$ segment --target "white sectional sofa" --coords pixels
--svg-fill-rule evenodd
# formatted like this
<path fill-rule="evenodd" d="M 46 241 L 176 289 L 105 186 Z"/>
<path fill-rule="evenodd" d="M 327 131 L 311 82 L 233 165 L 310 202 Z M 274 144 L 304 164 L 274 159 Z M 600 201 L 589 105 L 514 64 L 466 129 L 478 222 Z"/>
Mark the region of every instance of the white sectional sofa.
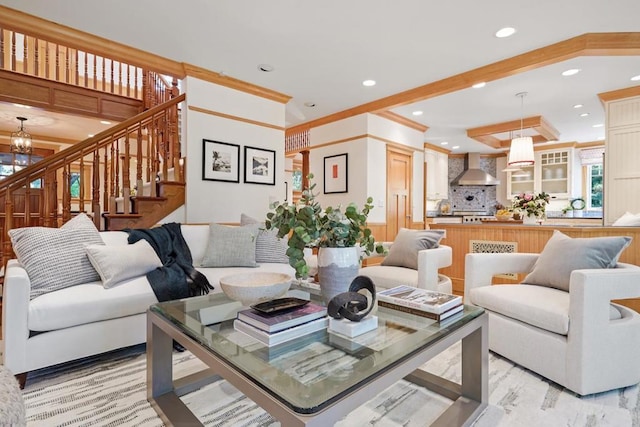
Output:
<path fill-rule="evenodd" d="M 19 374 L 60 363 L 112 350 L 146 342 L 146 312 L 148 307 L 157 301 L 148 281 L 144 275 L 121 282 L 106 289 L 100 280 L 56 290 L 30 299 L 31 282 L 26 270 L 17 260 L 10 260 L 6 270 L 3 293 L 3 317 L 2 322 L 4 346 L 3 353 L 5 366 L 15 374 Z M 219 279 L 230 274 L 261 271 L 286 273 L 295 276 L 295 271 L 286 263 L 260 263 L 257 268 L 245 267 L 228 267 L 210 268 L 198 267 L 206 252 L 209 238 L 209 224 L 199 225 L 181 225 L 181 232 L 191 252 L 194 266 L 205 275 L 214 288 L 213 293 L 220 292 Z M 106 245 L 127 245 L 128 233 L 120 231 L 104 231 L 99 234 Z"/>

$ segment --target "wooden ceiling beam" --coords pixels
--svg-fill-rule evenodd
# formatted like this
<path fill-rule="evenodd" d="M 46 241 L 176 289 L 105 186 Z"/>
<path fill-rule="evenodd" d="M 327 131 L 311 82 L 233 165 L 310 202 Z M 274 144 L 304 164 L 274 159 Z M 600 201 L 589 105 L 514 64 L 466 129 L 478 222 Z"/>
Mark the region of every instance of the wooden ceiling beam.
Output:
<path fill-rule="evenodd" d="M 542 120 L 542 116 L 534 116 L 526 118 L 505 122 L 473 128 L 467 130 L 467 136 L 476 140 L 476 137 L 516 131 L 522 129 L 520 128 L 527 129 L 532 128 L 537 126 L 541 126 Z"/>
<path fill-rule="evenodd" d="M 547 120 L 540 116 L 540 121 L 539 125 L 532 127 L 537 133 L 546 138 L 547 141 L 555 141 L 559 139 L 560 134 L 558 130 L 550 124 Z"/>
<path fill-rule="evenodd" d="M 511 139 L 501 140 L 494 136 L 495 135 L 510 132 L 516 132 L 522 129 L 533 129 L 538 134 L 532 136 L 533 144 L 558 140 L 559 136 L 559 132 L 545 119 L 541 116 L 535 116 L 516 120 L 469 129 L 466 136 L 493 148 L 509 148 Z"/>
<path fill-rule="evenodd" d="M 383 98 L 295 126 L 303 126 L 311 128 L 365 113 L 383 111 L 454 92 L 459 90 L 466 89 L 479 82 L 488 82 L 500 79 L 581 56 L 633 56 L 640 55 L 640 32 L 625 32 L 623 33 L 588 33 L 487 65 Z"/>

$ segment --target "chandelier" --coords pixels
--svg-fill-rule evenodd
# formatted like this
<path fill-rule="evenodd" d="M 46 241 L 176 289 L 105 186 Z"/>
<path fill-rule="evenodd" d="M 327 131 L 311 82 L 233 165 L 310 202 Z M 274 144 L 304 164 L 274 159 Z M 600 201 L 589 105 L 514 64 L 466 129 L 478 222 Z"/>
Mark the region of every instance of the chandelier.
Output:
<path fill-rule="evenodd" d="M 20 128 L 18 131 L 11 133 L 11 141 L 10 150 L 12 153 L 25 154 L 32 154 L 32 140 L 31 135 L 24 130 L 24 122 L 28 119 L 24 117 L 16 117 L 20 122 Z"/>

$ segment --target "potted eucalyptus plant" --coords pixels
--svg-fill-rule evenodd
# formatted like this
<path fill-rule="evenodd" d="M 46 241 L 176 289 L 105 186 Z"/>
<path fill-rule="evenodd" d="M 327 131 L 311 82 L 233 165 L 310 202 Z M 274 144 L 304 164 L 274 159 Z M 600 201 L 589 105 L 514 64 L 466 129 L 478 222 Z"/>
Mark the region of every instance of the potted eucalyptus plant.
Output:
<path fill-rule="evenodd" d="M 289 259 L 289 263 L 296 271 L 296 278 L 308 278 L 309 270 L 304 254 L 304 248 L 318 248 L 318 273 L 321 287 L 326 298 L 330 299 L 331 294 L 339 293 L 337 289 L 329 289 L 334 286 L 347 288 L 358 272 L 362 254 L 384 253 L 383 245 L 376 245 L 371 231 L 366 225 L 368 215 L 373 206 L 373 199 L 369 197 L 361 210 L 352 202 L 343 210 L 342 206 L 322 208 L 316 200 L 315 185 L 311 181 L 314 175 L 309 173 L 308 177 L 310 188 L 303 190 L 299 204 L 292 204 L 275 202 L 271 204 L 265 223 L 266 229 L 276 229 L 278 238 L 288 237 L 288 248 L 286 253 Z M 340 253 L 334 257 L 335 252 Z"/>

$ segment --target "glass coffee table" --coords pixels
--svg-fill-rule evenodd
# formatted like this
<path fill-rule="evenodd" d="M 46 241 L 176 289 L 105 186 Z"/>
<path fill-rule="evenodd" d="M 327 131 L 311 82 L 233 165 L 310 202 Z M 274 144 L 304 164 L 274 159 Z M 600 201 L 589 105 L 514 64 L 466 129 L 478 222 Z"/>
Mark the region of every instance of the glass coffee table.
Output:
<path fill-rule="evenodd" d="M 466 306 L 461 314 L 440 323 L 414 315 L 380 307 L 377 311 L 379 325 L 377 329 L 351 339 L 322 330 L 276 346 L 268 347 L 233 328 L 233 318 L 208 325 L 213 313 L 224 311 L 231 301 L 223 294 L 211 294 L 206 296 L 160 303 L 151 306 L 147 314 L 147 398 L 164 422 L 170 425 L 203 425 L 179 397 L 222 377 L 268 412 L 284 426 L 327 426 L 333 424 L 376 395 L 403 378 L 453 400 L 452 404 L 432 425 L 457 426 L 470 425 L 488 404 L 488 365 L 487 316 L 481 308 Z M 462 341 L 462 383 L 458 384 L 419 369 L 423 364 L 458 341 Z M 175 339 L 210 368 L 174 381 L 172 370 L 172 343 Z M 321 296 L 305 288 L 312 300 L 321 301 Z"/>

